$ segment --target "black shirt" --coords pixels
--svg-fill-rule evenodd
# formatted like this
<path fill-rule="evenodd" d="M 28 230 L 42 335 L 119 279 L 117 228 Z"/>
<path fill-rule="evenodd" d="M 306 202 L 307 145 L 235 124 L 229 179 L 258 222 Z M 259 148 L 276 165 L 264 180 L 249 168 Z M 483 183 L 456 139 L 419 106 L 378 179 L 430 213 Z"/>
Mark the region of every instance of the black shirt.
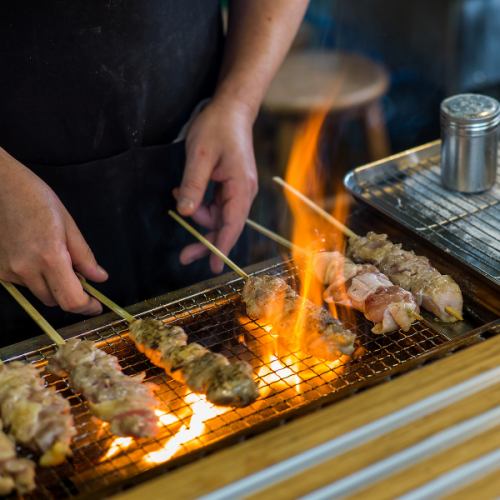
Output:
<path fill-rule="evenodd" d="M 183 143 L 169 144 L 177 135 L 198 102 L 213 93 L 219 71 L 223 45 L 219 2 L 215 0 L 21 0 L 0 5 L 0 145 L 29 167 L 52 187 L 72 215 L 99 262 L 110 273 L 110 279 L 98 288 L 125 306 L 207 278 L 211 273 L 206 262 L 197 262 L 185 268 L 178 264 L 179 251 L 193 238 L 166 215 L 168 209 L 176 208 L 171 190 L 180 184 L 185 160 Z M 0 344 L 9 344 L 41 332 L 7 293 L 0 293 Z M 75 322 L 79 318 L 55 308 L 46 308 L 29 295 L 38 309 L 57 327 Z"/>
<path fill-rule="evenodd" d="M 164 144 L 173 140 L 198 101 L 213 92 L 220 64 L 222 41 L 220 8 L 218 0 L 18 0 L 0 6 L 0 145 L 20 161 L 58 165 L 81 163 L 111 156 L 136 146 Z"/>

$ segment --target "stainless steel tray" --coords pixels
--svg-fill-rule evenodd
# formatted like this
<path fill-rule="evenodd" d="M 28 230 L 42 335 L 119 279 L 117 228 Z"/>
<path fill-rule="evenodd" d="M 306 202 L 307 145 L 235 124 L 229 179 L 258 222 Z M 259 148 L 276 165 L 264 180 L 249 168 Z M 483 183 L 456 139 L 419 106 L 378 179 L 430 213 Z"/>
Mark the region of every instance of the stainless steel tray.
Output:
<path fill-rule="evenodd" d="M 347 189 L 355 196 L 403 225 L 435 246 L 459 259 L 496 285 L 500 285 L 500 177 L 497 172 L 497 183 L 490 191 L 481 194 L 467 195 L 446 190 L 440 185 L 440 141 L 435 141 L 424 145 L 355 169 L 346 175 L 344 182 Z"/>

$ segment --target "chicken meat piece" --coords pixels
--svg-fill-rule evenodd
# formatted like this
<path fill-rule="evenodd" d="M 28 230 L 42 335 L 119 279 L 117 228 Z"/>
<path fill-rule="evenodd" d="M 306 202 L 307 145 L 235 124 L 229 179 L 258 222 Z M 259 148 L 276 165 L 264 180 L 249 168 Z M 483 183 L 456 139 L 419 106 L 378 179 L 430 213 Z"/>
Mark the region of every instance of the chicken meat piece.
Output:
<path fill-rule="evenodd" d="M 353 353 L 354 349 L 355 334 L 345 327 L 327 311 L 323 308 L 302 297 L 280 277 L 268 275 L 250 277 L 245 284 L 242 295 L 248 316 L 251 318 L 272 326 L 274 331 L 279 335 L 280 342 L 284 343 L 293 351 L 299 349 L 321 359 L 333 360 L 337 359 L 342 355 L 349 355 Z M 297 321 L 301 321 L 304 325 L 304 332 L 301 339 L 293 339 L 292 334 Z"/>
<path fill-rule="evenodd" d="M 416 255 L 411 251 L 406 251 L 402 249 L 400 244 L 395 244 L 388 240 L 387 235 L 370 232 L 364 237 L 356 237 L 349 240 L 348 254 L 357 262 L 367 262 L 376 265 L 395 284 L 412 293 L 418 305 L 431 312 L 444 322 L 454 322 L 458 319 L 447 312 L 446 308 L 451 307 L 462 316 L 463 302 L 462 292 L 457 284 L 450 275 L 443 275 L 432 266 L 426 257 Z"/>
<path fill-rule="evenodd" d="M 258 398 L 259 392 L 249 364 L 242 361 L 231 363 L 225 356 L 211 351 L 198 343 L 188 343 L 187 335 L 180 326 L 170 326 L 158 320 L 144 319 L 133 322 L 130 326 L 130 336 L 136 345 L 139 351 L 144 353 L 155 365 L 161 367 L 173 378 L 184 384 L 194 392 L 206 395 L 208 401 L 216 405 L 246 407 Z"/>
<path fill-rule="evenodd" d="M 14 442 L 3 432 L 1 422 L 0 423 L 0 495 L 5 496 L 15 491 L 20 495 L 27 494 L 35 489 L 35 463 L 28 459 L 22 458 L 18 458 Z"/>
<path fill-rule="evenodd" d="M 110 423 L 111 432 L 119 436 L 150 437 L 156 434 L 158 427 L 158 418 L 155 411 L 158 405 L 150 386 L 142 383 L 142 375 L 131 377 L 125 375 L 122 371 L 117 358 L 97 348 L 93 342 L 79 339 L 71 339 L 61 346 L 50 361 L 48 367 L 51 372 L 61 376 L 67 376 L 72 387 L 81 393 L 88 400 L 91 411 L 99 418 Z"/>
<path fill-rule="evenodd" d="M 0 411 L 5 428 L 15 439 L 18 443 L 41 455 L 40 466 L 55 466 L 63 462 L 71 453 L 70 444 L 72 438 L 76 433 L 69 403 L 59 394 L 54 389 L 46 387 L 35 366 L 18 362 L 0 365 Z"/>
<path fill-rule="evenodd" d="M 356 264 L 350 259 L 338 252 L 323 252 L 316 255 L 313 262 L 316 275 L 327 287 L 324 293 L 324 299 L 328 302 L 333 302 L 353 308 L 363 313 L 367 319 L 375 324 L 371 331 L 376 334 L 387 333 L 400 329 L 407 331 L 415 318 L 419 313 L 419 308 L 411 293 L 394 284 L 372 264 Z"/>

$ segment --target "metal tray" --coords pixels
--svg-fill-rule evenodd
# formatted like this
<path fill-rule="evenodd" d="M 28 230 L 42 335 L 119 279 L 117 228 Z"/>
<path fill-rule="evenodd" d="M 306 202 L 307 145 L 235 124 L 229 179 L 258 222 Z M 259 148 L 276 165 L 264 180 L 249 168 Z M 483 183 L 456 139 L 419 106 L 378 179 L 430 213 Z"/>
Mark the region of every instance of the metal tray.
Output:
<path fill-rule="evenodd" d="M 346 175 L 344 182 L 347 189 L 356 197 L 400 223 L 411 231 L 457 259 L 476 271 L 496 286 L 500 286 L 500 182 L 500 176 L 497 172 L 497 183 L 492 189 L 484 193 L 469 195 L 445 190 L 440 183 L 440 141 L 436 141 L 405 151 L 390 157 L 355 169 Z"/>

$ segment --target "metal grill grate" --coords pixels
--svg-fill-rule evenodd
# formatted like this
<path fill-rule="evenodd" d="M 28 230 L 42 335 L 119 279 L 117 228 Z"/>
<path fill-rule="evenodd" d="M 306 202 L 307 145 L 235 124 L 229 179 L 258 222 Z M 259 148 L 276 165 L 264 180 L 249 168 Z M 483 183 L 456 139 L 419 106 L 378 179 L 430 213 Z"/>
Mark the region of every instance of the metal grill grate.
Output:
<path fill-rule="evenodd" d="M 206 422 L 205 432 L 201 436 L 182 445 L 170 460 L 170 465 L 181 457 L 206 448 L 225 439 L 255 432 L 255 427 L 280 421 L 299 410 L 331 401 L 379 378 L 384 378 L 433 354 L 451 349 L 449 339 L 421 324 L 415 324 L 408 333 L 397 332 L 388 336 L 375 336 L 369 333 L 371 325 L 358 315 L 356 325 L 350 325 L 357 333 L 365 353 L 361 358 L 332 369 L 317 359 L 294 354 L 287 358 L 290 362 L 301 361 L 301 370 L 298 374 L 302 380 L 298 388 L 293 375 L 288 374 L 286 366 L 269 370 L 260 379 L 263 397 L 249 407 L 240 409 L 229 409 L 222 414 Z M 93 419 L 84 400 L 70 389 L 65 381 L 43 372 L 49 385 L 55 386 L 71 403 L 78 432 L 73 444 L 74 455 L 70 461 L 62 466 L 38 471 L 37 480 L 39 486 L 32 498 L 63 498 L 90 494 L 137 478 L 141 473 L 160 467 L 159 463 L 147 462 L 148 454 L 156 452 L 175 437 L 183 425 L 189 426 L 191 413 L 185 399 L 187 390 L 180 384 L 171 380 L 136 350 L 126 334 L 126 326 L 120 322 L 93 331 L 80 337 L 98 342 L 102 349 L 119 357 L 124 372 L 130 375 L 145 371 L 147 381 L 158 385 L 157 395 L 164 409 L 177 417 L 177 421 L 162 428 L 157 438 L 137 440 L 110 459 L 103 459 L 114 439 L 107 429 Z M 188 333 L 191 341 L 197 341 L 233 359 L 247 360 L 258 374 L 266 360 L 262 357 L 270 340 L 268 333 L 244 314 L 244 308 L 238 297 L 243 283 L 239 278 L 229 283 L 206 290 L 198 294 L 158 308 L 143 315 L 163 319 L 181 324 Z M 53 354 L 55 347 L 47 347 L 15 358 L 38 364 L 43 371 L 46 358 Z M 263 271 L 281 274 L 293 281 L 293 270 L 282 265 L 275 265 Z M 282 379 L 278 385 L 269 379 Z"/>
<path fill-rule="evenodd" d="M 495 283 L 500 285 L 500 172 L 495 187 L 485 193 L 469 195 L 448 191 L 440 186 L 440 142 L 438 141 L 379 162 L 356 169 L 346 177 L 346 186 L 356 195 L 420 235 L 443 250 L 453 255 L 478 271 L 484 276 Z"/>

